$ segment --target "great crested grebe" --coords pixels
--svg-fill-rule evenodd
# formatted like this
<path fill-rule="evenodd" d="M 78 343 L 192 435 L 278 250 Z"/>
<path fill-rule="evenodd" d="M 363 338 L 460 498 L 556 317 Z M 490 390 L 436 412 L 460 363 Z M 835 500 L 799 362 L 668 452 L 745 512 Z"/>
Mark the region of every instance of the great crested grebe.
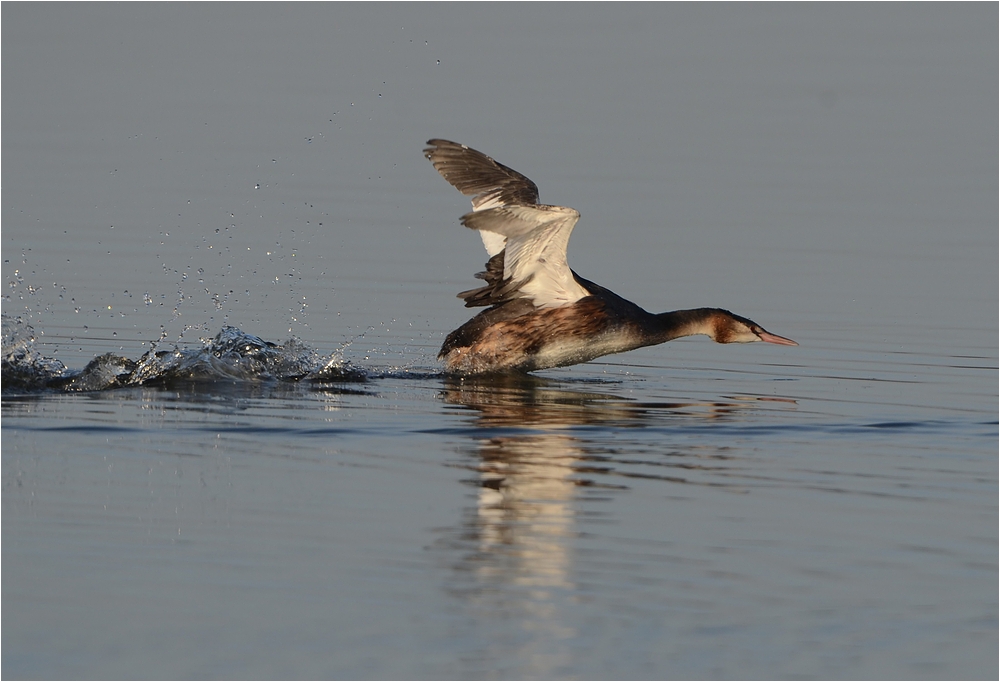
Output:
<path fill-rule="evenodd" d="M 653 314 L 571 271 L 566 258 L 568 239 L 581 214 L 572 208 L 539 204 L 538 187 L 528 178 L 472 148 L 442 139 L 431 139 L 423 153 L 446 180 L 464 194 L 472 197 L 473 211 L 462 216 L 460 223 L 479 232 L 490 258 L 484 271 L 475 276 L 486 281 L 486 286 L 458 293 L 468 307 L 488 307 L 448 336 L 439 354 L 448 371 L 464 374 L 535 370 L 568 365 L 701 333 L 720 343 L 764 342 L 795 347 L 795 341 L 767 332 L 758 324 L 723 309 L 703 308 Z"/>

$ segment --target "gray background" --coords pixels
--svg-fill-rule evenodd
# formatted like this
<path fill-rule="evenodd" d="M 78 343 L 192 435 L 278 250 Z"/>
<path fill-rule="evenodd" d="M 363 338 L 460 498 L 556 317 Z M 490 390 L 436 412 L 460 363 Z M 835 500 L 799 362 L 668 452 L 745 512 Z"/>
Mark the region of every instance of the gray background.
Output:
<path fill-rule="evenodd" d="M 389 375 L 349 393 L 263 384 L 3 399 L 3 677 L 292 677 L 453 678 L 882 677 L 997 678 L 997 5 L 75 5 L 3 3 L 3 312 L 32 323 L 40 351 L 77 369 L 102 352 L 138 357 L 154 343 L 193 345 L 229 324 L 276 342 L 297 335 L 313 348 Z M 457 219 L 470 206 L 420 155 L 430 137 L 447 137 L 480 149 L 538 182 L 543 200 L 581 210 L 568 257 L 579 273 L 652 310 L 724 306 L 802 344 L 799 348 L 680 341 L 545 374 L 554 384 L 458 386 L 434 374 L 439 343 L 470 315 L 453 294 L 474 285 L 486 252 Z"/>

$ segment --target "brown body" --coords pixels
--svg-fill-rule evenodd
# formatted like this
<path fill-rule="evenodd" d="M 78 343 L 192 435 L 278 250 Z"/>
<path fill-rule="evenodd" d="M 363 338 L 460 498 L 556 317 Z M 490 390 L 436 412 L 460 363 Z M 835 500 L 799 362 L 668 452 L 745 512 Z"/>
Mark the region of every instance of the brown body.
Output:
<path fill-rule="evenodd" d="M 511 370 L 524 371 L 581 363 L 608 353 L 639 347 L 641 338 L 635 326 L 619 316 L 600 297 L 588 296 L 564 307 L 523 309 L 511 304 L 484 311 L 448 336 L 439 356 L 444 360 L 449 370 L 464 373 L 475 373 Z"/>

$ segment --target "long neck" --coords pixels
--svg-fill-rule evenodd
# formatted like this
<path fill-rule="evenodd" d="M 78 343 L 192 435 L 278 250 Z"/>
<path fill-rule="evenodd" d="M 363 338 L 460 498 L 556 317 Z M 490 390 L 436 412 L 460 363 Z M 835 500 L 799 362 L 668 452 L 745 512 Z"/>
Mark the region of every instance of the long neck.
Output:
<path fill-rule="evenodd" d="M 644 345 L 652 345 L 691 335 L 704 334 L 714 338 L 715 329 L 714 320 L 719 311 L 713 308 L 700 308 L 688 310 L 681 310 L 651 315 L 648 324 L 643 328 Z"/>

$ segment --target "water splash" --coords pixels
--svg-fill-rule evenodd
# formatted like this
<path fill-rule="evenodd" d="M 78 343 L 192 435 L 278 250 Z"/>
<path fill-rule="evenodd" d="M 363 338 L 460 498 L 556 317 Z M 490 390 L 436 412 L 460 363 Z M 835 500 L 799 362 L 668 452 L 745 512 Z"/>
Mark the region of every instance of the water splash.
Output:
<path fill-rule="evenodd" d="M 14 318 L 4 314 L 2 318 L 2 357 L 0 363 L 2 370 L 2 389 L 29 390 L 34 387 L 40 377 L 48 381 L 61 380 L 71 373 L 60 361 L 45 357 L 35 349 L 35 333 L 32 327 L 20 318 Z"/>
<path fill-rule="evenodd" d="M 3 315 L 2 384 L 4 391 L 40 391 L 44 390 L 95 391 L 134 386 L 161 385 L 179 382 L 258 382 L 267 381 L 358 382 L 367 380 L 367 372 L 353 366 L 338 353 L 324 356 L 294 337 L 282 344 L 269 342 L 230 326 L 224 327 L 213 339 L 203 339 L 201 348 L 151 349 L 136 361 L 111 353 L 96 357 L 81 371 L 74 373 L 57 360 L 44 357 L 35 347 L 35 332 L 24 320 Z"/>

